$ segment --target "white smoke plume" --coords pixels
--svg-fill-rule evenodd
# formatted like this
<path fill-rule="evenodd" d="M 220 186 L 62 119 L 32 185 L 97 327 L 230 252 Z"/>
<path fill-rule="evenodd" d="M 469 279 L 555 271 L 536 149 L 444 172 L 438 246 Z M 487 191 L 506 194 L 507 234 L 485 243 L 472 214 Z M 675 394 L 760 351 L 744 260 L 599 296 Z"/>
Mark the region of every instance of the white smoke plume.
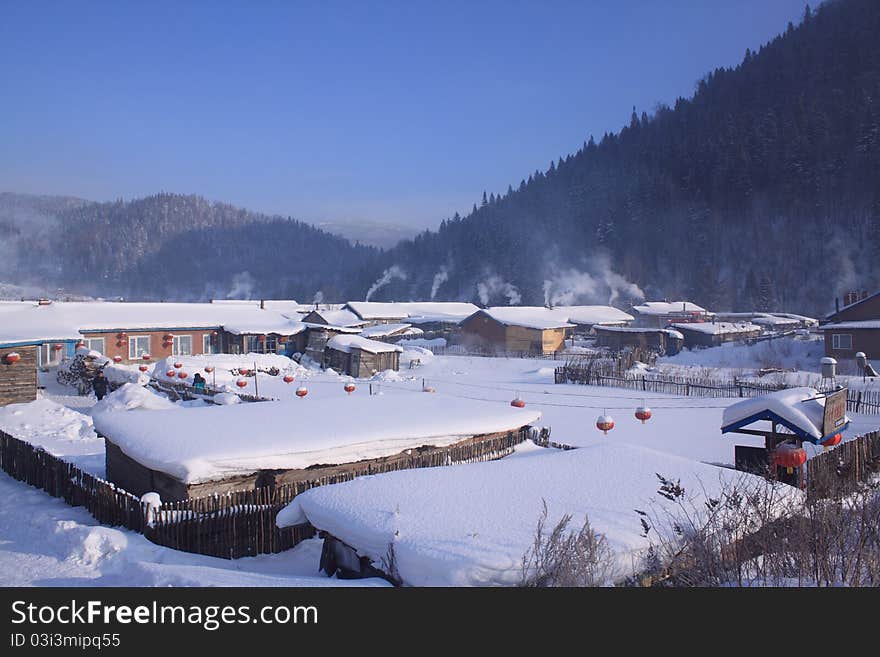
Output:
<path fill-rule="evenodd" d="M 551 278 L 544 281 L 544 305 L 554 306 L 559 305 L 575 305 L 579 303 L 594 304 L 612 304 L 622 298 L 628 301 L 639 301 L 645 298 L 644 292 L 635 284 L 613 270 L 607 258 L 599 257 L 592 260 L 593 270 L 588 272 L 573 268 L 559 272 Z"/>
<path fill-rule="evenodd" d="M 241 299 L 248 300 L 252 298 L 254 293 L 254 287 L 256 282 L 252 275 L 246 270 L 235 275 L 232 280 L 232 287 L 225 297 L 228 299 Z"/>
<path fill-rule="evenodd" d="M 319 290 L 315 293 L 312 303 L 316 305 L 323 303 L 324 299 L 323 291 Z"/>
<path fill-rule="evenodd" d="M 439 289 L 442 284 L 447 281 L 449 277 L 448 269 L 444 264 L 435 275 L 433 279 L 430 297 L 430 300 L 434 300 Z"/>
<path fill-rule="evenodd" d="M 516 287 L 509 283 L 504 281 L 497 275 L 491 275 L 484 281 L 477 284 L 477 291 L 482 305 L 488 306 L 492 297 L 499 295 L 506 297 L 508 301 L 508 305 L 517 305 L 521 303 L 521 296 Z"/>
<path fill-rule="evenodd" d="M 369 301 L 376 292 L 396 278 L 406 281 L 407 275 L 398 265 L 393 265 L 393 266 L 385 270 L 382 275 L 369 289 L 366 294 L 365 301 Z"/>

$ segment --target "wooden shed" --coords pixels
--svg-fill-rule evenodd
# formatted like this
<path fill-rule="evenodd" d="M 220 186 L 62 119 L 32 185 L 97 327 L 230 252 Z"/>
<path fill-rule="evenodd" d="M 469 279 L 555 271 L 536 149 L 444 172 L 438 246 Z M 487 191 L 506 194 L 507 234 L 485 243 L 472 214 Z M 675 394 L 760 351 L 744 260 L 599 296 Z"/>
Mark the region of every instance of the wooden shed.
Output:
<path fill-rule="evenodd" d="M 0 406 L 15 403 L 29 402 L 37 399 L 37 351 L 39 347 L 35 344 L 8 343 L 0 345 Z"/>
<path fill-rule="evenodd" d="M 368 339 L 357 335 L 347 335 L 339 334 L 328 340 L 325 350 L 324 365 L 337 371 L 359 378 L 365 378 L 386 370 L 399 371 L 399 360 L 402 348 L 395 345 Z"/>
<path fill-rule="evenodd" d="M 662 329 L 627 327 L 594 326 L 598 346 L 618 350 L 628 347 L 638 347 L 656 352 L 656 353 L 673 355 L 679 352 L 684 342 L 684 337 L 680 332 L 670 329 Z"/>
<path fill-rule="evenodd" d="M 327 396 L 282 402 L 267 402 L 184 409 L 114 411 L 95 414 L 95 428 L 106 440 L 106 478 L 132 494 L 157 492 L 164 501 L 170 501 L 334 477 L 416 467 L 445 465 L 457 461 L 478 459 L 480 455 L 509 448 L 527 437 L 529 426 L 542 415 L 537 410 L 512 408 L 505 404 L 446 398 L 425 394 L 390 394 L 378 395 Z"/>
<path fill-rule="evenodd" d="M 761 335 L 763 331 L 760 326 L 747 322 L 736 323 L 728 322 L 696 322 L 694 323 L 683 323 L 673 324 L 671 328 L 681 332 L 684 336 L 684 346 L 688 348 L 717 346 L 726 342 L 744 341 Z"/>
<path fill-rule="evenodd" d="M 500 352 L 548 355 L 563 349 L 567 332 L 573 325 L 560 318 L 558 314 L 549 309 L 541 307 L 496 307 L 479 310 L 461 323 L 461 341 L 466 346 L 488 349 Z"/>

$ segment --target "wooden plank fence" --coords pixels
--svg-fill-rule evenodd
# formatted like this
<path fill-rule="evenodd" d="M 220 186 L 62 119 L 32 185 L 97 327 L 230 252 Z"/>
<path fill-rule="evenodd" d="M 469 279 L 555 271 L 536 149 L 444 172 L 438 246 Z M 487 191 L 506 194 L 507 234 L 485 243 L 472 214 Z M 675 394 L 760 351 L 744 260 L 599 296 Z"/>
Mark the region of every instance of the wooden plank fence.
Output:
<path fill-rule="evenodd" d="M 880 473 L 880 431 L 874 431 L 857 437 L 808 460 L 806 464 L 806 483 L 808 495 L 819 497 L 834 497 L 852 492 L 857 489 L 860 484 L 868 481 Z"/>
<path fill-rule="evenodd" d="M 580 362 L 573 361 L 555 369 L 555 383 L 575 383 L 585 385 L 609 386 L 654 393 L 701 397 L 734 397 L 749 398 L 793 387 L 783 383 L 767 383 L 748 381 L 714 379 L 698 377 L 684 377 L 652 373 L 643 375 L 628 373 L 615 362 L 604 359 L 591 359 Z M 868 414 L 880 414 L 880 391 L 849 390 L 847 396 L 847 411 Z"/>
<path fill-rule="evenodd" d="M 351 480 L 357 476 L 399 470 L 495 460 L 510 454 L 516 445 L 531 437 L 529 428 L 491 439 L 422 453 L 416 449 L 410 450 L 405 458 L 376 463 L 368 462 L 337 474 L 299 482 L 161 504 L 160 508 L 151 508 L 137 497 L 68 463 L 38 447 L 0 431 L 0 468 L 14 478 L 39 488 L 73 506 L 84 506 L 101 524 L 123 527 L 141 533 L 154 543 L 180 550 L 230 559 L 283 551 L 314 535 L 314 528 L 307 526 L 280 529 L 274 524 L 277 513 L 297 495 L 313 487 Z"/>

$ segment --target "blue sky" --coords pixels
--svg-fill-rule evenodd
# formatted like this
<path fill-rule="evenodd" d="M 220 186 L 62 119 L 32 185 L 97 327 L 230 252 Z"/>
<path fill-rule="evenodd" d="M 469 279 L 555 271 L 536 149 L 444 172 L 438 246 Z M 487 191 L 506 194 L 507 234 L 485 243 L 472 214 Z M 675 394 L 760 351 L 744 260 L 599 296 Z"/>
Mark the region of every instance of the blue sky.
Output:
<path fill-rule="evenodd" d="M 617 130 L 628 121 L 633 104 L 639 112 L 692 93 L 696 81 L 710 69 L 738 64 L 747 47 L 756 48 L 802 16 L 804 0 L 727 0 L 487 2 L 56 2 L 0 0 L 0 191 L 75 195 L 96 200 L 138 197 L 161 191 L 199 194 L 252 209 L 310 220 L 369 220 L 431 227 L 458 210 L 464 215 L 484 190 L 500 192 L 560 156 L 574 151 L 590 135 Z"/>

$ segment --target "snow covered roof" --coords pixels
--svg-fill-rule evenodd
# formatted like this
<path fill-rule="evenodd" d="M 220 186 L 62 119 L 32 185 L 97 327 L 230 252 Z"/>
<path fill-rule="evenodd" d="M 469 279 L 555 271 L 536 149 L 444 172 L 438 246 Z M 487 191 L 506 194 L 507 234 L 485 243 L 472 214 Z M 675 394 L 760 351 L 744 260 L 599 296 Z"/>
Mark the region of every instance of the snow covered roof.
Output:
<path fill-rule="evenodd" d="M 349 326 L 342 326 L 330 324 L 324 324 L 309 322 L 303 322 L 304 326 L 309 329 L 323 330 L 341 333 L 354 334 L 359 334 L 362 330 L 360 326 L 353 327 Z"/>
<path fill-rule="evenodd" d="M 298 469 L 317 464 L 344 463 L 387 456 L 424 445 L 445 446 L 472 436 L 514 430 L 537 421 L 541 415 L 539 411 L 512 408 L 506 404 L 483 402 L 419 393 L 407 395 L 375 395 L 357 394 L 342 398 L 334 397 L 220 406 L 147 410 L 96 412 L 93 418 L 96 430 L 114 443 L 128 456 L 149 468 L 167 473 L 186 483 L 195 483 L 268 469 Z"/>
<path fill-rule="evenodd" d="M 230 333 L 238 335 L 247 334 L 274 334 L 287 336 L 299 334 L 308 328 L 305 324 L 297 320 L 293 320 L 278 314 L 273 314 L 268 316 L 243 317 L 224 324 L 224 329 Z"/>
<path fill-rule="evenodd" d="M 691 312 L 706 313 L 705 309 L 691 302 L 681 301 L 670 302 L 660 301 L 654 301 L 652 302 L 646 302 L 640 305 L 633 307 L 633 310 L 642 315 L 663 315 L 672 313 Z"/>
<path fill-rule="evenodd" d="M 553 310 L 562 314 L 568 322 L 575 324 L 586 324 L 590 325 L 603 324 L 625 323 L 634 321 L 634 317 L 626 312 L 610 306 L 594 305 L 588 305 L 584 306 L 558 306 L 553 308 Z"/>
<path fill-rule="evenodd" d="M 277 515 L 276 524 L 282 528 L 308 522 L 351 546 L 360 554 L 379 564 L 393 543 L 399 575 L 407 586 L 514 585 L 521 581 L 523 556 L 533 544 L 536 526 L 546 500 L 549 515 L 544 530 L 552 528 L 565 513 L 572 516 L 571 530 L 579 529 L 587 516 L 592 528 L 606 537 L 618 567 L 617 577 L 625 577 L 640 566 L 638 557 L 649 547 L 634 509 L 654 510 L 662 517 L 674 520 L 682 508 L 658 495 L 658 474 L 679 481 L 685 492 L 686 508 L 703 509 L 706 498 L 717 497 L 725 485 L 737 485 L 742 490 L 774 486 L 760 477 L 697 462 L 648 449 L 609 441 L 569 451 L 546 450 L 526 444 L 513 456 L 490 462 L 393 472 L 315 488 L 299 495 Z M 778 496 L 801 496 L 802 492 L 792 487 L 778 486 Z M 658 531 L 671 531 L 671 523 Z"/>
<path fill-rule="evenodd" d="M 275 310 L 263 309 L 251 303 L 138 303 L 116 302 L 54 302 L 47 305 L 23 304 L 0 311 L 3 320 L 0 324 L 0 343 L 28 340 L 42 341 L 79 339 L 80 333 L 119 330 L 213 329 L 223 327 L 233 331 L 259 333 L 282 332 L 291 334 L 305 329 Z"/>
<path fill-rule="evenodd" d="M 502 324 L 542 330 L 572 327 L 575 326 L 568 322 L 566 313 L 543 307 L 511 306 L 499 306 L 479 310 L 473 315 L 484 314 Z"/>
<path fill-rule="evenodd" d="M 880 329 L 880 319 L 876 320 L 862 320 L 842 322 L 820 325 L 819 330 L 844 329 Z"/>
<path fill-rule="evenodd" d="M 477 311 L 478 307 L 471 303 L 463 302 L 362 302 L 355 301 L 347 303 L 345 307 L 357 314 L 360 318 L 366 320 L 389 319 L 406 319 L 415 322 L 441 321 L 454 322 L 460 321 Z"/>
<path fill-rule="evenodd" d="M 774 316 L 786 318 L 793 319 L 797 320 L 809 325 L 815 325 L 819 324 L 818 319 L 810 317 L 792 313 L 769 313 Z"/>
<path fill-rule="evenodd" d="M 327 324 L 331 325 L 347 327 L 363 326 L 367 321 L 361 319 L 351 311 L 346 309 L 339 309 L 335 310 L 328 310 L 308 311 L 311 312 L 315 312 L 323 318 Z"/>
<path fill-rule="evenodd" d="M 784 425 L 802 438 L 815 442 L 825 437 L 822 433 L 825 404 L 825 400 L 816 389 L 809 387 L 795 387 L 740 401 L 725 408 L 722 417 L 722 433 L 732 432 L 756 421 L 765 420 L 774 420 Z M 845 423 L 849 422 L 849 418 L 845 418 Z"/>
<path fill-rule="evenodd" d="M 259 307 L 262 305 L 265 309 L 270 310 L 287 313 L 296 313 L 301 306 L 297 301 L 293 300 L 229 300 L 231 299 L 218 300 L 212 299 L 211 304 L 241 304 Z"/>
<path fill-rule="evenodd" d="M 411 328 L 411 324 L 395 323 L 390 324 L 381 324 L 365 328 L 359 334 L 366 338 L 370 338 L 385 337 L 404 332 Z M 423 333 L 420 329 L 416 329 L 419 333 Z"/>
<path fill-rule="evenodd" d="M 802 321 L 788 317 L 783 317 L 761 313 L 752 318 L 751 322 L 756 325 L 772 327 L 783 326 L 788 326 L 799 325 Z"/>
<path fill-rule="evenodd" d="M 722 322 L 698 322 L 694 323 L 675 323 L 671 325 L 676 329 L 680 331 L 689 331 L 712 335 L 716 335 L 736 333 L 740 333 L 761 332 L 761 327 L 751 323 L 745 322 L 740 323 Z"/>
<path fill-rule="evenodd" d="M 403 352 L 401 347 L 391 344 L 368 339 L 359 335 L 337 335 L 329 339 L 326 346 L 341 352 L 349 353 L 353 349 L 359 349 L 373 354 L 392 352 Z"/>
<path fill-rule="evenodd" d="M 655 328 L 631 327 L 607 326 L 602 325 L 598 325 L 594 327 L 597 332 L 606 332 L 629 333 L 648 334 L 652 333 L 669 332 L 665 329 Z"/>

